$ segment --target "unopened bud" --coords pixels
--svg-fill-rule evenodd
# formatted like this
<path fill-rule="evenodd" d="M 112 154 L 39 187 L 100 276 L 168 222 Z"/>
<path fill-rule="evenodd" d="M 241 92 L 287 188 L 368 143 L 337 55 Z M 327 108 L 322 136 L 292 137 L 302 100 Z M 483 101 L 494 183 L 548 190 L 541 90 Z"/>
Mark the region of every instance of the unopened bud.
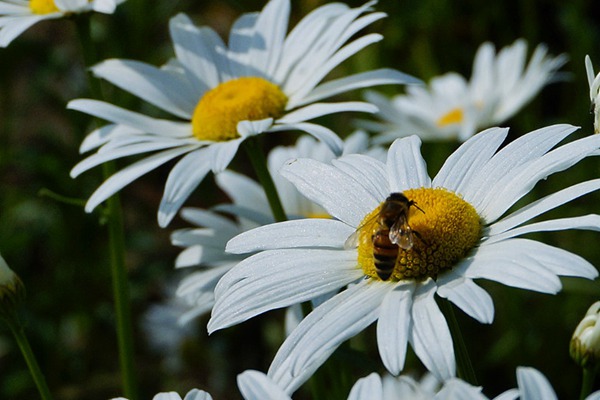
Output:
<path fill-rule="evenodd" d="M 9 267 L 0 254 L 0 316 L 6 317 L 12 314 L 17 306 L 23 299 L 25 295 L 25 289 L 21 280 Z"/>
<path fill-rule="evenodd" d="M 582 320 L 577 327 L 570 342 L 570 355 L 581 367 L 589 369 L 595 368 L 599 365 L 600 357 L 600 300 L 591 306 Z"/>

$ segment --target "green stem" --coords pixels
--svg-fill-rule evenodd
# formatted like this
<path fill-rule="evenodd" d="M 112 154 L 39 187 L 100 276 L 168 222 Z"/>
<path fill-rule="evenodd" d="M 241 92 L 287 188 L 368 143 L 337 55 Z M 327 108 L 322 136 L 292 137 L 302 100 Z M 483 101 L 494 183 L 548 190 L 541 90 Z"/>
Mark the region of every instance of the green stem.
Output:
<path fill-rule="evenodd" d="M 477 380 L 459 325 L 455 315 L 453 307 L 449 300 L 441 298 L 440 306 L 449 324 L 449 328 L 453 339 L 456 357 L 458 377 L 471 384 L 477 387 Z"/>
<path fill-rule="evenodd" d="M 580 396 L 580 400 L 584 400 L 592 391 L 597 370 L 597 368 L 583 368 L 583 376 Z"/>
<path fill-rule="evenodd" d="M 110 252 L 112 282 L 119 352 L 119 359 L 121 371 L 124 395 L 130 400 L 134 400 L 138 398 L 137 382 L 135 374 L 133 351 L 133 333 L 129 289 L 125 259 L 125 238 L 121 206 L 119 197 L 116 193 L 106 201 L 105 215 L 107 222 Z M 95 48 L 90 33 L 90 16 L 82 15 L 75 18 L 86 66 L 91 66 L 97 62 Z M 103 99 L 99 82 L 88 74 L 88 79 L 91 96 L 96 99 Z M 114 162 L 105 162 L 103 166 L 103 179 L 108 179 L 116 170 Z"/>
<path fill-rule="evenodd" d="M 265 192 L 275 220 L 279 222 L 288 220 L 282 205 L 272 178 L 268 169 L 267 161 L 256 137 L 252 137 L 243 142 L 243 146 L 246 151 L 259 180 Z"/>
<path fill-rule="evenodd" d="M 16 340 L 25 360 L 42 399 L 45 400 L 50 400 L 53 398 L 48 387 L 44 376 L 39 366 L 25 334 L 24 329 L 15 313 L 14 315 L 5 319 Z"/>

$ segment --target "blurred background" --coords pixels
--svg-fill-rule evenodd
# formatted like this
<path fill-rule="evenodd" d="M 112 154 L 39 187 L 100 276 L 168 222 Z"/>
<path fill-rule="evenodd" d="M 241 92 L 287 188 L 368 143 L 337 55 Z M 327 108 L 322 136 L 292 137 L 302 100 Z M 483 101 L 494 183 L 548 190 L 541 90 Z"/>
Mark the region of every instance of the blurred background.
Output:
<path fill-rule="evenodd" d="M 106 232 L 100 209 L 89 215 L 83 212 L 83 203 L 101 182 L 100 167 L 72 180 L 68 172 L 83 156 L 77 151 L 84 136 L 91 130 L 92 122 L 86 115 L 65 109 L 68 100 L 88 96 L 85 67 L 74 21 L 66 19 L 39 23 L 16 39 L 7 49 L 0 49 L 0 253 L 23 280 L 29 293 L 21 312 L 29 338 L 56 399 L 103 399 L 121 394 Z M 582 137 L 594 133 L 584 61 L 586 53 L 600 70 L 600 1 L 512 0 L 501 2 L 422 0 L 384 1 L 375 6 L 389 15 L 365 30 L 382 33 L 386 39 L 365 49 L 333 72 L 340 75 L 380 67 L 391 67 L 425 80 L 452 70 L 469 78 L 474 55 L 481 42 L 490 41 L 499 49 L 522 37 L 529 42 L 529 56 L 538 43 L 545 43 L 553 55 L 565 53 L 570 57 L 559 82 L 551 84 L 504 126 L 511 127 L 510 139 L 552 123 L 568 123 L 583 127 L 574 137 Z M 172 268 L 179 249 L 170 244 L 170 233 L 188 225 L 177 217 L 167 229 L 160 229 L 155 219 L 169 165 L 165 165 L 123 189 L 121 197 L 125 218 L 127 255 L 136 337 L 136 365 L 144 399 L 160 391 L 175 390 L 182 394 L 195 387 L 209 391 L 215 399 L 237 399 L 236 375 L 249 368 L 265 371 L 283 338 L 282 311 L 273 312 L 208 337 L 205 327 L 208 317 L 201 318 L 184 331 L 175 329 L 164 310 L 155 308 L 166 300 L 181 272 Z M 494 299 L 496 314 L 493 325 L 487 326 L 456 312 L 481 386 L 490 398 L 516 385 L 515 368 L 520 365 L 535 366 L 549 378 L 560 398 L 575 398 L 579 393 L 581 373 L 567 353 L 571 334 L 591 303 L 600 299 L 600 283 L 565 278 L 563 291 L 554 297 L 482 282 Z M 114 15 L 91 15 L 99 59 L 119 57 L 160 65 L 174 55 L 168 33 L 168 19 L 179 12 L 188 13 L 197 24 L 210 26 L 226 39 L 231 24 L 241 13 L 260 10 L 266 2 L 221 0 L 155 1 L 127 0 Z M 0 324 L 0 399 L 34 399 L 37 393 L 21 355 L 8 329 Z M 356 379 L 375 371 L 383 372 L 372 328 L 343 346 L 320 372 L 318 379 L 325 379 L 338 362 L 350 363 L 354 374 L 351 381 L 334 382 L 335 390 L 345 394 Z M 535 238 L 578 254 L 600 266 L 600 233 L 581 231 L 537 234 Z M 599 160 L 590 158 L 538 185 L 526 201 L 586 179 L 600 177 Z M 227 200 L 210 175 L 185 205 L 204 208 Z M 569 216 L 600 212 L 600 194 L 590 194 L 559 209 L 550 216 Z M 161 112 L 112 86 L 104 85 L 105 94 L 113 103 L 158 116 Z M 425 143 L 422 147 L 432 175 L 457 144 Z M 317 0 L 293 0 L 291 25 L 325 2 Z M 352 132 L 354 114 L 328 118 L 327 124 L 343 137 Z M 163 341 L 182 334 L 178 346 L 156 348 L 145 328 L 150 325 Z M 230 168 L 248 172 L 245 154 L 239 153 Z M 292 144 L 299 134 L 289 132 L 268 145 Z M 412 355 L 406 369 L 420 376 L 424 369 Z M 403 92 L 401 87 L 377 88 L 389 95 Z M 295 397 L 312 398 L 305 387 Z M 346 1 L 351 6 L 363 5 L 363 1 Z M 361 93 L 355 92 L 343 98 L 359 98 Z"/>

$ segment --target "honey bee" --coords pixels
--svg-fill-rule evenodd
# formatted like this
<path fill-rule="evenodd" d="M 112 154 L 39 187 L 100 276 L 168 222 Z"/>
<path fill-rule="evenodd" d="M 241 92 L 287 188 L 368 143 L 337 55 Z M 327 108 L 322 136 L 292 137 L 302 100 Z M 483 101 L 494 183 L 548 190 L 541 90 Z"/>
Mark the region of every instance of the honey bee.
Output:
<path fill-rule="evenodd" d="M 373 257 L 377 275 L 384 281 L 389 279 L 394 269 L 398 255 L 400 249 L 409 250 L 413 247 L 414 241 L 414 236 L 420 237 L 418 232 L 412 230 L 408 222 L 408 217 L 411 206 L 416 208 L 422 212 L 425 212 L 416 205 L 415 201 L 409 200 L 403 193 L 395 192 L 389 195 L 383 203 L 378 214 L 368 221 L 362 224 L 345 242 L 345 248 L 357 247 L 360 232 L 364 227 L 370 225 L 375 218 L 374 226 L 371 237 L 373 244 Z"/>

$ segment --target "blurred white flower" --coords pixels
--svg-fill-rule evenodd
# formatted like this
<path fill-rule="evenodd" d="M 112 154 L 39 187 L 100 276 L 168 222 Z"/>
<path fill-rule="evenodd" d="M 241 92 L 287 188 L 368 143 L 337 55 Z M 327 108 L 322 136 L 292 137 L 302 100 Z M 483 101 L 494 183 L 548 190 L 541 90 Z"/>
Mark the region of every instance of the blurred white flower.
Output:
<path fill-rule="evenodd" d="M 377 115 L 381 121 L 359 121 L 363 128 L 379 133 L 375 140 L 380 143 L 388 143 L 399 137 L 416 134 L 425 140 L 455 140 L 464 141 L 481 129 L 497 125 L 507 120 L 524 106 L 554 77 L 556 72 L 566 61 L 566 56 L 548 57 L 546 46 L 541 45 L 537 47 L 527 67 L 526 64 L 527 46 L 525 40 L 518 40 L 511 45 L 503 48 L 496 56 L 494 46 L 490 43 L 485 43 L 480 46 L 474 60 L 472 76 L 469 82 L 462 76 L 452 72 L 432 79 L 427 87 L 415 86 L 407 86 L 407 95 L 398 95 L 390 99 L 374 92 L 367 92 L 366 99 L 376 105 L 380 110 Z"/>
<path fill-rule="evenodd" d="M 2 0 L 0 3 L 0 47 L 6 47 L 18 36 L 27 29 L 36 23 L 45 20 L 62 18 L 74 13 L 80 13 L 94 11 L 107 14 L 112 14 L 115 10 L 117 5 L 126 0 Z"/>
<path fill-rule="evenodd" d="M 590 91 L 589 93 L 593 112 L 594 116 L 594 133 L 600 133 L 600 72 L 594 78 L 594 72 L 592 63 L 590 57 L 586 55 L 585 60 L 585 64 L 586 70 Z"/>

